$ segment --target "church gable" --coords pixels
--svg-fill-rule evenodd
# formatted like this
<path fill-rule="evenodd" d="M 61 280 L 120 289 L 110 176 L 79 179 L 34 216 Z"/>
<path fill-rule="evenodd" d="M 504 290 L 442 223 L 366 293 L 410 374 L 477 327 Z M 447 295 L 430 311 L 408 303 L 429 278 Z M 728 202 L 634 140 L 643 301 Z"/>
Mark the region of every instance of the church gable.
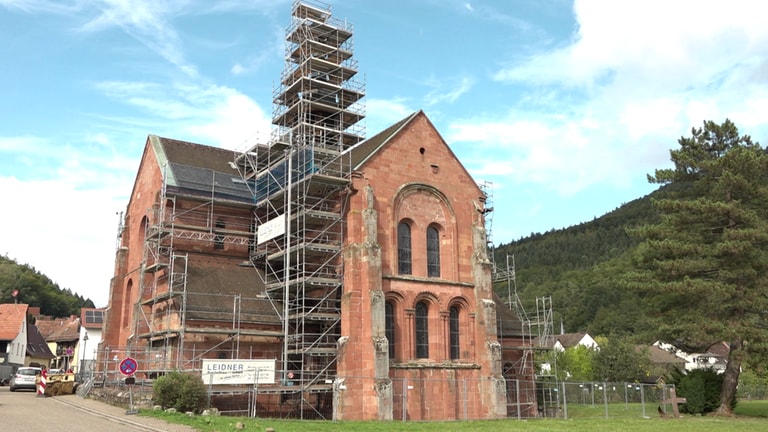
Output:
<path fill-rule="evenodd" d="M 364 149 L 371 152 L 363 160 L 356 170 L 368 173 L 380 173 L 384 176 L 399 179 L 399 183 L 424 182 L 438 187 L 465 188 L 474 188 L 473 195 L 478 196 L 482 194 L 475 182 L 425 114 L 421 111 L 406 119 L 404 123 L 397 123 L 398 128 L 387 129 L 388 135 L 383 137 L 379 134 L 371 139 L 378 147 Z M 361 143 L 362 150 L 367 143 Z"/>

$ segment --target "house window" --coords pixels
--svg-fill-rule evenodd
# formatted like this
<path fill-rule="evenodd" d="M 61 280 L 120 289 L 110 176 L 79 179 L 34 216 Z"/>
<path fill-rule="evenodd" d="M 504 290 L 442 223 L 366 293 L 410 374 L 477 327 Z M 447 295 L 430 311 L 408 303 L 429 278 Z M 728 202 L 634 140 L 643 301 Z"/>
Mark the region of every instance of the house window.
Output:
<path fill-rule="evenodd" d="M 400 222 L 398 225 L 398 273 L 408 275 L 412 274 L 412 265 L 411 242 L 411 228 L 409 224 L 405 222 Z"/>
<path fill-rule="evenodd" d="M 424 301 L 416 304 L 415 313 L 415 340 L 416 344 L 415 348 L 416 354 L 416 358 L 429 358 L 429 343 L 428 320 L 428 308 Z"/>
<path fill-rule="evenodd" d="M 394 306 L 390 301 L 385 304 L 385 335 L 388 341 L 388 355 L 390 359 L 395 359 L 395 340 L 394 317 Z"/>
<path fill-rule="evenodd" d="M 455 306 L 450 308 L 449 319 L 450 348 L 450 359 L 455 360 L 459 359 L 460 355 L 460 348 L 459 325 L 459 308 Z"/>
<path fill-rule="evenodd" d="M 439 233 L 438 229 L 431 225 L 427 230 L 427 271 L 429 277 L 440 277 L 440 256 Z"/>
<path fill-rule="evenodd" d="M 224 248 L 224 235 L 219 234 L 217 233 L 214 238 L 214 249 L 217 250 L 223 250 Z M 215 226 L 217 230 L 225 228 L 225 224 L 223 220 L 219 218 L 216 222 Z"/>

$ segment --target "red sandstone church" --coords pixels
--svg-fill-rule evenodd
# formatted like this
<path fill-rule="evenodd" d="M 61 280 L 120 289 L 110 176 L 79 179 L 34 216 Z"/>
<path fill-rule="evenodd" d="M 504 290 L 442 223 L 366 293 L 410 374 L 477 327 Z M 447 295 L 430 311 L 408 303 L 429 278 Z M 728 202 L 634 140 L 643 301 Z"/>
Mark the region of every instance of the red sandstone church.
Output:
<path fill-rule="evenodd" d="M 360 131 L 362 87 L 355 83 L 347 42 L 353 35 L 322 6 L 296 1 L 287 38 L 289 64 L 276 97 L 273 138 L 242 153 L 149 135 L 120 231 L 114 276 L 98 364 L 105 375 L 116 370 L 116 362 L 128 356 L 138 360 L 138 377 L 152 378 L 174 369 L 204 374 L 210 362 L 261 362 L 254 382 L 215 386 L 231 395 L 258 390 L 255 415 L 344 420 L 442 420 L 536 415 L 531 352 L 522 323 L 493 292 L 492 263 L 488 255 L 485 220 L 487 198 L 423 112 L 416 112 L 367 140 Z"/>

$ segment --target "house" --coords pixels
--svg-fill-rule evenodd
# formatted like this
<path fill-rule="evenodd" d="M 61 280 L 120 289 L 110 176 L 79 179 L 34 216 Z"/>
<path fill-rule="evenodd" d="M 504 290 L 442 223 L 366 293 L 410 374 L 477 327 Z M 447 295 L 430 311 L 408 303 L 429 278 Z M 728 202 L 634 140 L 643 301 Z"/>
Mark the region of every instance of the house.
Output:
<path fill-rule="evenodd" d="M 27 317 L 28 305 L 24 304 L 0 304 L 0 365 L 13 368 L 14 372 L 19 367 L 28 365 L 27 358 Z"/>
<path fill-rule="evenodd" d="M 80 374 L 91 375 L 95 369 L 95 364 L 97 356 L 97 348 L 102 340 L 102 333 L 104 312 L 104 308 L 81 308 L 79 339 L 77 343 L 78 348 L 77 351 L 78 355 L 76 356 L 77 364 L 75 371 Z"/>
<path fill-rule="evenodd" d="M 485 221 L 487 196 L 456 157 L 424 112 L 415 112 L 366 140 L 358 123 L 365 117 L 357 102 L 365 95 L 355 78 L 350 48 L 351 29 L 322 8 L 299 1 L 293 3 L 293 23 L 285 39 L 289 42 L 286 70 L 275 98 L 274 133 L 270 141 L 238 152 L 151 135 L 147 139 L 123 220 L 95 370 L 109 379 L 119 379 L 119 367 L 129 357 L 135 360 L 137 376 L 151 378 L 171 370 L 202 371 L 208 385 L 217 386 L 217 374 L 234 365 L 255 371 L 247 384 L 259 383 L 258 406 L 268 415 L 345 420 L 452 420 L 466 418 L 499 418 L 517 414 L 517 408 L 537 412 L 530 345 L 519 318 L 494 294 Z"/>
<path fill-rule="evenodd" d="M 679 346 L 661 341 L 657 341 L 653 345 L 673 354 L 684 361 L 684 370 L 689 371 L 699 369 L 711 369 L 719 373 L 724 373 L 727 364 L 729 351 L 727 343 L 723 342 L 716 342 L 708 345 L 702 349 L 698 350 Z"/>
<path fill-rule="evenodd" d="M 592 349 L 599 350 L 599 345 L 587 332 L 582 332 L 580 333 L 566 333 L 554 336 L 553 343 L 553 348 L 558 351 L 564 351 L 568 348 L 572 348 L 578 346 L 584 346 Z"/>
<path fill-rule="evenodd" d="M 77 366 L 80 328 L 80 318 L 73 314 L 72 316 L 53 320 L 54 325 L 51 332 L 46 335 L 45 339 L 55 356 L 48 367 L 52 368 L 65 370 L 75 370 Z"/>
<path fill-rule="evenodd" d="M 649 383 L 658 383 L 662 381 L 664 376 L 674 369 L 684 369 L 685 360 L 666 350 L 656 345 L 638 345 L 635 349 L 639 352 L 646 352 L 650 361 L 651 367 L 644 382 Z"/>
<path fill-rule="evenodd" d="M 26 364 L 31 365 L 49 366 L 52 360 L 56 357 L 43 337 L 35 325 L 27 324 L 27 333 Z"/>

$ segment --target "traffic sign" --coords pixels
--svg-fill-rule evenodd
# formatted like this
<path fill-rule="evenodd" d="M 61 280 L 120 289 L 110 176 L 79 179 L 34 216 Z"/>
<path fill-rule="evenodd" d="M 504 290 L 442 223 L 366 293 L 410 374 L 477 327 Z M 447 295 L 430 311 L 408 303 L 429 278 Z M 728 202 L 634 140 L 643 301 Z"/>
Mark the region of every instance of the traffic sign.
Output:
<path fill-rule="evenodd" d="M 131 357 L 127 357 L 121 361 L 119 365 L 119 369 L 122 374 L 128 376 L 133 375 L 137 371 L 138 367 L 137 361 Z"/>

